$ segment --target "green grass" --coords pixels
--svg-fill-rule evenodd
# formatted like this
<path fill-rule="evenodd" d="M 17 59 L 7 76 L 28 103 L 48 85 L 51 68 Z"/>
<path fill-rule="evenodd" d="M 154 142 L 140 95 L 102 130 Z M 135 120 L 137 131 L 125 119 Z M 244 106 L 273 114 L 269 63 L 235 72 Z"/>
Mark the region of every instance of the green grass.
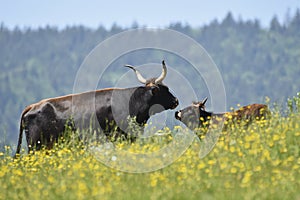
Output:
<path fill-rule="evenodd" d="M 23 153 L 20 159 L 13 159 L 8 155 L 10 151 L 9 146 L 5 152 L 0 153 L 0 199 L 124 199 L 300 199 L 300 116 L 296 103 L 290 108 L 288 116 L 282 116 L 273 112 L 271 119 L 255 122 L 246 129 L 235 127 L 222 133 L 215 147 L 203 160 L 198 157 L 200 146 L 204 144 L 196 139 L 183 155 L 173 163 L 161 169 L 147 173 L 127 173 L 110 168 L 100 162 L 90 153 L 78 143 L 67 144 L 63 143 L 57 144 L 53 150 L 36 152 L 35 155 Z M 168 134 L 165 139 L 154 139 L 150 142 L 138 142 L 133 145 L 118 143 L 117 148 L 132 152 L 156 151 L 173 140 Z M 293 101 L 300 100 L 296 97 Z"/>

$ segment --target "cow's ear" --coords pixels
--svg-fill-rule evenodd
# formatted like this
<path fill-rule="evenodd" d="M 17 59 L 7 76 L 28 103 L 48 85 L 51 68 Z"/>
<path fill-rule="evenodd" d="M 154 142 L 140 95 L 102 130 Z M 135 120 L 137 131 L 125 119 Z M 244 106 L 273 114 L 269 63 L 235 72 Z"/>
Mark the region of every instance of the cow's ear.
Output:
<path fill-rule="evenodd" d="M 151 86 L 151 89 L 150 90 L 152 95 L 154 96 L 158 94 L 159 90 L 160 90 L 158 86 Z"/>

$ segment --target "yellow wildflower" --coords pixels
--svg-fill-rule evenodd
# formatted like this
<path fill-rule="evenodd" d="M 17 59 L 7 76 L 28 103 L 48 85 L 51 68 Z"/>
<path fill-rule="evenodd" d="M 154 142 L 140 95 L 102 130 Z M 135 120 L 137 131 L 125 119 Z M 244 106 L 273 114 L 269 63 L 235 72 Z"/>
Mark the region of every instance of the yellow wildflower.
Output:
<path fill-rule="evenodd" d="M 247 173 L 246 171 L 242 180 L 243 185 L 244 184 L 249 183 L 250 179 L 251 179 L 252 173 L 251 171 L 247 171 Z"/>
<path fill-rule="evenodd" d="M 261 171 L 262 167 L 258 165 L 259 166 L 256 166 L 254 167 L 254 171 L 257 172 Z"/>
<path fill-rule="evenodd" d="M 234 174 L 237 173 L 238 170 L 236 169 L 238 168 L 232 167 L 230 171 L 230 172 Z"/>
<path fill-rule="evenodd" d="M 197 167 L 198 169 L 202 169 L 205 168 L 205 163 L 204 162 L 200 162 Z"/>

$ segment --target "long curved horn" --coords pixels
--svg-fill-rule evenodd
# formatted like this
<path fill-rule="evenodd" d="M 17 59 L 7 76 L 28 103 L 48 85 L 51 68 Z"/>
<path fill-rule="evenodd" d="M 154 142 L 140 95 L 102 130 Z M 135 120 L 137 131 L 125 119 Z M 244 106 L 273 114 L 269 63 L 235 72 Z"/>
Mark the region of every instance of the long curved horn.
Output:
<path fill-rule="evenodd" d="M 125 65 L 125 67 L 127 67 L 133 70 L 136 74 L 137 78 L 141 83 L 146 84 L 147 80 L 143 77 L 139 71 L 135 69 L 136 68 L 130 65 Z"/>
<path fill-rule="evenodd" d="M 162 62 L 163 69 L 161 74 L 157 79 L 156 77 L 155 83 L 158 84 L 156 83 L 161 83 L 163 81 L 167 74 L 167 70 L 164 59 Z"/>

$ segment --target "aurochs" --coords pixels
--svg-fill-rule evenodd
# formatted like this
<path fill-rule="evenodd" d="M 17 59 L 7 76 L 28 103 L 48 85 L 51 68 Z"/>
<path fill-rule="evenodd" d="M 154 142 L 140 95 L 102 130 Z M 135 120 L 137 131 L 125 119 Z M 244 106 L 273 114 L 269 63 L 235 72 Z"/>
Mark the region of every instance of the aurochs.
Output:
<path fill-rule="evenodd" d="M 186 126 L 192 130 L 202 127 L 205 124 L 217 123 L 218 118 L 228 122 L 229 121 L 240 123 L 242 122 L 247 125 L 247 124 L 251 123 L 252 120 L 257 119 L 267 118 L 270 113 L 269 109 L 268 109 L 267 105 L 261 104 L 252 104 L 242 107 L 235 111 L 231 112 L 221 113 L 217 113 L 207 112 L 205 109 L 205 105 L 207 98 L 202 101 L 198 102 L 194 102 L 189 106 L 181 110 L 175 112 L 175 118 L 183 122 Z"/>
<path fill-rule="evenodd" d="M 44 99 L 37 103 L 27 106 L 21 114 L 21 118 L 19 136 L 16 153 L 19 154 L 21 146 L 23 130 L 25 131 L 28 149 L 29 152 L 34 147 L 38 150 L 43 145 L 50 149 L 52 148 L 54 143 L 65 130 L 65 125 L 71 120 L 73 130 L 87 128 L 94 123 L 99 123 L 101 130 L 105 135 L 109 136 L 113 130 L 117 130 L 122 135 L 128 135 L 118 125 L 122 123 L 128 126 L 127 121 L 129 116 L 134 118 L 137 124 L 141 126 L 147 122 L 151 115 L 161 112 L 164 110 L 177 108 L 178 103 L 178 99 L 172 95 L 167 86 L 162 83 L 167 74 L 167 68 L 164 61 L 162 61 L 162 73 L 158 78 L 145 79 L 135 67 L 128 65 L 124 66 L 133 70 L 136 74 L 137 78 L 144 86 L 120 89 L 121 88 L 111 88 L 93 91 L 77 94 L 72 94 L 54 98 Z M 158 110 L 152 109 L 150 114 L 150 108 L 154 105 L 160 105 Z"/>

